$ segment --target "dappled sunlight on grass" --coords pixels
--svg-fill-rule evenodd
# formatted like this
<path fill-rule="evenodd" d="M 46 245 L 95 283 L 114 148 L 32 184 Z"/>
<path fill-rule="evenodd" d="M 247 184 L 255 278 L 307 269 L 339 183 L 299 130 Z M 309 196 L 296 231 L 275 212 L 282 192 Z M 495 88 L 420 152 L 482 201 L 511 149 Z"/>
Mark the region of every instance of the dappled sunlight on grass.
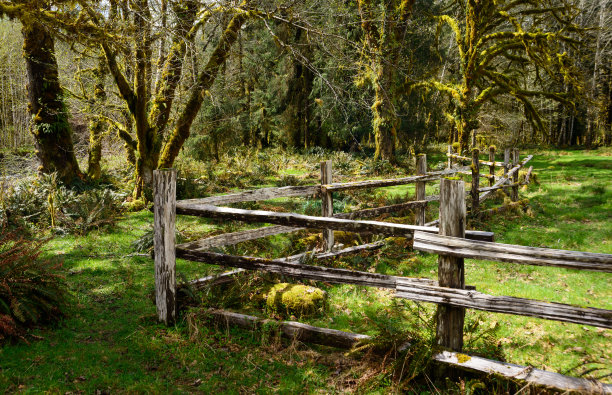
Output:
<path fill-rule="evenodd" d="M 147 211 L 126 214 L 115 227 L 81 236 L 60 236 L 50 241 L 45 254 L 55 261 L 63 261 L 72 299 L 65 319 L 56 327 L 32 330 L 42 340 L 4 345 L 0 351 L 0 387 L 7 392 L 93 393 L 100 391 L 138 393 L 257 393 L 331 393 L 356 389 L 384 393 L 393 388 L 388 376 L 380 373 L 381 362 L 366 364 L 361 354 L 351 358 L 333 349 L 274 339 L 262 334 L 203 321 L 194 332 L 182 320 L 169 328 L 157 323 L 152 299 L 154 267 L 151 257 L 135 254 L 132 243 L 149 231 L 153 214 Z M 525 211 L 510 213 L 468 225 L 477 229 L 494 231 L 498 242 L 534 246 L 612 253 L 612 150 L 595 151 L 538 151 L 532 162 L 539 184 L 533 184 L 520 194 L 530 199 Z M 502 354 L 507 361 L 578 376 L 587 368 L 600 367 L 595 376 L 612 373 L 612 331 L 545 320 L 467 310 L 468 322 L 481 321 L 481 330 L 493 329 L 495 342 L 486 347 L 477 343 L 469 352 Z M 466 284 L 474 285 L 479 292 L 612 309 L 610 274 L 474 260 L 465 260 Z M 397 330 L 424 330 L 436 309 L 433 304 L 398 301 L 390 290 L 311 282 L 328 293 L 329 307 L 325 315 L 302 321 L 315 325 L 377 336 L 385 325 L 395 325 Z M 437 256 L 410 250 L 410 242 L 393 239 L 382 249 L 313 264 L 412 277 L 437 278 Z M 271 257 L 284 256 L 314 248 L 321 241 L 310 232 L 298 232 L 222 248 L 220 252 Z M 187 240 L 259 226 L 227 223 L 192 217 L 178 217 L 177 228 Z M 359 204 L 388 202 L 414 195 L 413 185 L 385 188 L 386 193 L 342 196 L 342 209 L 350 210 Z M 280 199 L 275 202 L 255 203 L 248 208 L 274 206 L 281 210 L 318 212 L 317 199 Z M 216 266 L 177 260 L 177 279 L 192 279 L 226 270 Z M 278 172 L 299 177 L 319 170 L 292 159 Z M 264 311 L 254 303 L 244 304 L 244 312 L 264 316 Z M 429 155 L 431 165 L 445 161 L 444 154 Z M 427 220 L 437 218 L 437 203 L 432 203 Z M 427 195 L 438 193 L 437 186 L 428 185 Z M 346 163 L 346 173 L 352 176 L 353 168 Z M 412 220 L 412 213 L 406 213 L 405 221 Z M 369 377 L 367 387 L 359 387 Z M 500 205 L 499 199 L 487 205 Z"/>

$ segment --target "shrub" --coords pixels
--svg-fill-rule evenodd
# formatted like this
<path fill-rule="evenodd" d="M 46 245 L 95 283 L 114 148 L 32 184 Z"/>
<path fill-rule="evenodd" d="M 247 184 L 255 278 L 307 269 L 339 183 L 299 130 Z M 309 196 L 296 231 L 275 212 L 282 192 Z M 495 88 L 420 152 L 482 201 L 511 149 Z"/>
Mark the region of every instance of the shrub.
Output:
<path fill-rule="evenodd" d="M 118 214 L 122 211 L 121 203 L 126 195 L 115 191 L 105 186 L 90 188 L 79 192 L 67 188 L 58 181 L 55 174 L 41 176 L 38 180 L 31 180 L 25 179 L 13 186 L 0 197 L 0 222 L 4 224 L 8 223 L 14 226 L 34 226 L 43 227 L 50 226 L 57 231 L 65 232 L 82 233 L 105 224 L 113 223 Z"/>
<path fill-rule="evenodd" d="M 0 237 L 0 339 L 17 336 L 22 328 L 35 323 L 49 322 L 61 316 L 61 311 L 64 304 L 66 292 L 64 277 L 59 274 L 60 264 L 54 264 L 47 260 L 39 257 L 43 246 L 48 241 L 47 239 L 35 241 L 27 240 L 16 231 L 7 231 L 3 227 Z"/>

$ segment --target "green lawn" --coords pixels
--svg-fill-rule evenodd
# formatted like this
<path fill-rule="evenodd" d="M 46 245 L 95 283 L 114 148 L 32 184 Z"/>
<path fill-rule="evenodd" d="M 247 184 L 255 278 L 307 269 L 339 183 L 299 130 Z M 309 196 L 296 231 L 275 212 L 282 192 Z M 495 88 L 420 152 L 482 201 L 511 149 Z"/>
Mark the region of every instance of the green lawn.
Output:
<path fill-rule="evenodd" d="M 0 392 L 49 393 L 141 392 L 300 393 L 322 393 L 351 391 L 384 393 L 398 390 L 380 366 L 359 354 L 349 356 L 329 348 L 274 341 L 259 333 L 201 324 L 196 332 L 182 321 L 169 329 L 155 322 L 155 308 L 151 300 L 153 285 L 153 266 L 151 258 L 135 255 L 131 243 L 147 231 L 152 219 L 150 212 L 126 214 L 114 228 L 92 232 L 85 237 L 69 236 L 55 238 L 48 246 L 48 255 L 64 262 L 71 296 L 65 319 L 55 327 L 35 329 L 29 343 L 5 344 L 0 350 Z M 539 183 L 520 193 L 531 200 L 526 214 L 510 214 L 473 225 L 478 229 L 495 231 L 498 242 L 597 252 L 612 253 L 612 150 L 592 151 L 536 151 L 533 163 Z M 592 374 L 596 377 L 612 373 L 612 331 L 523 317 L 468 311 L 468 322 L 481 321 L 480 328 L 497 328 L 494 342 L 507 361 L 577 375 L 591 367 L 602 368 Z M 466 283 L 476 286 L 479 291 L 499 295 L 507 295 L 612 309 L 612 286 L 610 274 L 466 260 Z M 392 303 L 392 296 L 389 291 L 353 286 L 322 285 L 330 295 L 330 311 L 326 316 L 309 321 L 318 325 L 375 335 L 397 308 L 416 308 L 411 303 L 403 307 Z M 436 278 L 436 256 L 411 252 L 398 243 L 383 250 L 335 260 L 332 265 L 410 276 Z M 272 256 L 291 253 L 294 248 L 286 238 L 276 237 L 272 241 L 256 242 L 227 251 Z M 217 229 L 216 225 L 201 219 L 181 218 L 177 227 L 189 236 Z M 179 261 L 177 270 L 190 280 L 217 269 L 205 265 Z M 405 195 L 411 188 L 389 188 L 389 194 Z M 422 316 L 427 318 L 434 306 L 420 305 Z M 430 166 L 444 157 L 431 155 Z M 470 350 L 483 352 L 476 343 Z M 285 174 L 300 174 L 289 169 Z M 419 391 L 429 391 L 426 384 Z M 431 186 L 427 193 L 436 193 Z"/>

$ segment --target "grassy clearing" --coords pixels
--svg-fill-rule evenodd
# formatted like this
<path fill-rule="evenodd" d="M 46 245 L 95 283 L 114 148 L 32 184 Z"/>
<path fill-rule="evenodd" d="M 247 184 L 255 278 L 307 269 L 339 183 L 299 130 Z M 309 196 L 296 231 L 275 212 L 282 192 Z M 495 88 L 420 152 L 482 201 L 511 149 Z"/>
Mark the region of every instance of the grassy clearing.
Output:
<path fill-rule="evenodd" d="M 47 255 L 64 263 L 72 297 L 66 317 L 56 328 L 34 329 L 31 343 L 5 344 L 0 350 L 0 391 L 5 392 L 158 392 L 297 393 L 361 392 L 384 393 L 399 390 L 381 361 L 360 355 L 346 356 L 333 349 L 279 341 L 259 333 L 200 324 L 196 333 L 182 321 L 170 329 L 156 323 L 151 295 L 153 288 L 153 268 L 151 258 L 135 255 L 132 243 L 146 232 L 153 218 L 149 212 L 127 214 L 116 226 L 80 236 L 57 237 L 49 245 Z M 533 185 L 521 193 L 531 199 L 527 212 L 507 214 L 472 226 L 496 232 L 499 242 L 598 252 L 612 253 L 612 151 L 537 151 L 533 163 L 540 185 Z M 469 351 L 490 355 L 502 354 L 511 362 L 577 375 L 589 368 L 600 368 L 593 377 L 612 373 L 612 331 L 528 318 L 468 311 L 468 322 L 472 329 L 466 339 Z M 466 262 L 466 282 L 487 293 L 516 296 L 612 309 L 612 289 L 609 275 L 554 268 L 543 268 L 470 260 Z M 312 324 L 374 335 L 397 330 L 424 329 L 434 306 L 394 302 L 389 291 L 354 286 L 317 284 L 330 293 L 329 313 L 309 320 Z M 327 264 L 384 273 L 436 278 L 436 256 L 410 252 L 400 239 L 381 250 L 340 259 Z M 230 253 L 245 253 L 264 256 L 284 256 L 313 246 L 318 240 L 305 234 L 294 234 L 288 237 L 279 236 L 225 249 Z M 390 201 L 414 194 L 412 187 L 392 187 L 379 194 L 363 193 L 345 197 L 338 209 Z M 235 226 L 194 218 L 179 218 L 178 227 L 187 238 L 239 229 Z M 307 180 L 317 168 L 294 156 L 284 164 L 284 174 Z M 177 269 L 189 280 L 220 269 L 179 260 Z M 282 200 L 283 209 L 317 212 L 316 201 Z M 345 166 L 347 178 L 358 176 L 347 160 L 337 167 Z M 402 390 L 436 391 L 425 383 Z M 443 156 L 429 155 L 430 166 L 442 160 Z M 486 334 L 487 343 L 477 339 L 478 334 Z M 262 313 L 252 304 L 247 311 Z M 429 187 L 428 194 L 437 192 Z"/>

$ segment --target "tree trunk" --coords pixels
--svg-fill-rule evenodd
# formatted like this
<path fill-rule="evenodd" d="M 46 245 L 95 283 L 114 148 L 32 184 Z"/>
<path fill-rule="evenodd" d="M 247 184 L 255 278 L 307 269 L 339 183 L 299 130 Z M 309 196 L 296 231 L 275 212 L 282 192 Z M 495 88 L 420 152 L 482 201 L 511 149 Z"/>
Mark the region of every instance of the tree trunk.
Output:
<path fill-rule="evenodd" d="M 460 113 L 456 122 L 456 127 L 458 135 L 458 141 L 460 145 L 458 153 L 462 154 L 466 153 L 469 149 L 469 142 L 471 134 L 473 129 L 470 127 L 471 123 L 469 119 L 466 119 L 465 110 L 463 109 L 458 110 Z"/>
<path fill-rule="evenodd" d="M 100 178 L 101 174 L 101 165 L 100 165 L 102 153 L 102 135 L 104 124 L 102 120 L 96 117 L 90 121 L 89 130 L 90 134 L 89 138 L 88 159 L 88 165 L 87 176 L 92 180 L 96 180 Z"/>
<path fill-rule="evenodd" d="M 396 127 L 398 120 L 394 110 L 390 95 L 391 85 L 391 75 L 390 65 L 380 65 L 375 83 L 375 102 L 371 107 L 373 114 L 373 128 L 376 146 L 375 159 L 381 159 L 395 162 L 395 153 Z"/>
<path fill-rule="evenodd" d="M 26 62 L 28 85 L 29 112 L 32 117 L 31 131 L 35 138 L 36 152 L 41 164 L 39 170 L 44 173 L 57 172 L 60 179 L 67 184 L 72 183 L 75 179 L 83 177 L 78 165 L 74 151 L 71 129 L 68 120 L 68 113 L 63 98 L 58 76 L 58 68 L 54 50 L 54 41 L 51 35 L 42 24 L 34 20 L 23 21 L 22 32 L 24 39 L 23 52 Z"/>
<path fill-rule="evenodd" d="M 104 129 L 104 121 L 96 114 L 94 114 L 89 126 L 90 138 L 89 137 L 88 160 L 88 167 L 87 174 L 90 179 L 95 180 L 99 179 L 101 175 L 101 165 L 100 165 L 102 153 L 102 133 Z M 104 81 L 105 83 L 105 64 L 103 55 L 101 55 L 97 68 L 94 73 L 96 80 L 94 90 L 94 95 L 95 103 L 102 107 L 104 106 L 106 95 Z"/>

